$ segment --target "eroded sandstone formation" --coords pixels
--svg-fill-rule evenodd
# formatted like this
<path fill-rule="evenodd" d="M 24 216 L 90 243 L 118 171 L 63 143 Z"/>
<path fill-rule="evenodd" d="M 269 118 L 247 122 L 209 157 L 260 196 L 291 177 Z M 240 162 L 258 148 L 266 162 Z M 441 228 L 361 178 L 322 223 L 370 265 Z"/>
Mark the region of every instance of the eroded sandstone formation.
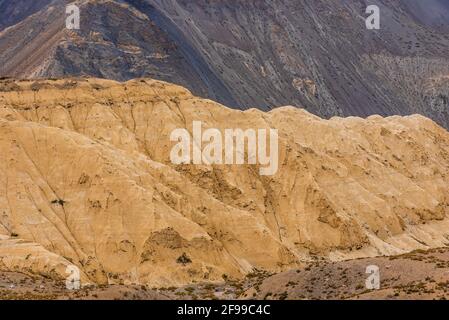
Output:
<path fill-rule="evenodd" d="M 276 271 L 286 270 L 308 260 L 319 258 L 337 260 L 380 255 L 400 254 L 414 249 L 444 246 L 448 241 L 449 183 L 449 132 L 422 116 L 321 119 L 295 107 L 283 107 L 267 113 L 254 109 L 243 111 L 229 109 L 212 101 L 198 98 L 182 87 L 148 79 L 133 80 L 125 83 L 95 79 L 64 79 L 60 80 L 1 80 L 0 86 L 0 270 L 33 273 L 64 279 L 67 265 L 75 264 L 81 269 L 84 282 L 107 283 L 143 283 L 155 286 L 179 285 L 197 281 L 220 281 L 224 277 L 239 278 L 255 268 Z M 257 165 L 173 165 L 170 161 L 170 133 L 177 128 L 192 130 L 192 121 L 201 121 L 205 127 L 223 130 L 227 128 L 279 129 L 279 170 L 274 176 L 260 176 Z"/>

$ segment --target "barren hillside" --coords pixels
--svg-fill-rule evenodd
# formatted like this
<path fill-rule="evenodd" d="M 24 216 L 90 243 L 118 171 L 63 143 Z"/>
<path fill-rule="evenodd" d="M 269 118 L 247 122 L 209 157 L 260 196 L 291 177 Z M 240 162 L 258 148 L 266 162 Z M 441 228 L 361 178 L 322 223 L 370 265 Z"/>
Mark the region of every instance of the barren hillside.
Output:
<path fill-rule="evenodd" d="M 448 227 L 449 133 L 430 120 L 420 116 L 321 119 L 295 107 L 284 107 L 266 113 L 255 109 L 244 111 L 233 110 L 209 100 L 198 98 L 182 87 L 148 79 L 134 80 L 124 83 L 95 79 L 65 79 L 61 80 L 1 80 L 0 88 L 0 270 L 47 275 L 55 279 L 64 279 L 66 266 L 73 263 L 83 271 L 83 281 L 95 283 L 144 283 L 154 286 L 182 285 L 196 281 L 220 281 L 224 278 L 241 278 L 256 268 L 273 272 L 287 270 L 316 259 L 336 260 L 398 254 L 414 250 L 445 246 L 449 242 Z M 170 134 L 175 127 L 192 130 L 192 121 L 202 121 L 205 128 L 251 128 L 255 129 L 274 128 L 279 130 L 279 169 L 274 176 L 260 176 L 258 167 L 253 165 L 172 165 L 170 161 Z"/>
<path fill-rule="evenodd" d="M 178 84 L 190 89 L 196 95 L 217 101 L 230 107 L 244 110 L 252 107 L 266 110 L 285 105 L 301 106 L 310 112 L 325 118 L 336 116 L 403 115 L 420 114 L 432 119 L 444 127 L 449 128 L 449 86 L 434 86 L 433 79 L 449 76 L 449 6 L 447 1 L 437 0 L 234 0 L 40 0 L 0 1 L 0 76 L 23 78 L 89 76 L 123 81 L 140 77 L 148 77 Z M 81 11 L 81 30 L 66 30 L 65 25 L 65 5 L 70 2 L 78 4 Z M 379 5 L 381 12 L 381 30 L 367 30 L 365 25 L 366 7 L 370 4 Z"/>

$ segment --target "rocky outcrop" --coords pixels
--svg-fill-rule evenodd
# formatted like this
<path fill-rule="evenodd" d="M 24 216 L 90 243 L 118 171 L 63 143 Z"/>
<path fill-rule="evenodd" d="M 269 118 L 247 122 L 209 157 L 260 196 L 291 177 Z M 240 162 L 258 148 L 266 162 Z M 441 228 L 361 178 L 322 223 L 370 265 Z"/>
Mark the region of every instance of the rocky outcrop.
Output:
<path fill-rule="evenodd" d="M 415 249 L 445 246 L 448 241 L 448 209 L 449 133 L 430 120 L 420 116 L 321 119 L 301 109 L 284 107 L 266 113 L 255 109 L 244 111 L 232 110 L 212 101 L 195 97 L 185 88 L 149 79 L 134 80 L 124 83 L 94 79 L 64 79 L 58 80 L 21 81 L 5 80 L 0 82 L 0 255 L 0 270 L 43 274 L 64 279 L 66 266 L 74 264 L 80 268 L 85 282 L 106 283 L 145 283 L 155 286 L 179 285 L 197 281 L 218 281 L 224 277 L 239 278 L 256 268 L 275 272 L 291 268 L 305 261 L 318 258 L 337 260 L 370 256 L 399 254 Z M 171 132 L 177 128 L 192 130 L 192 121 L 202 121 L 204 128 L 279 129 L 279 169 L 274 176 L 260 176 L 258 165 L 175 165 L 170 162 Z"/>

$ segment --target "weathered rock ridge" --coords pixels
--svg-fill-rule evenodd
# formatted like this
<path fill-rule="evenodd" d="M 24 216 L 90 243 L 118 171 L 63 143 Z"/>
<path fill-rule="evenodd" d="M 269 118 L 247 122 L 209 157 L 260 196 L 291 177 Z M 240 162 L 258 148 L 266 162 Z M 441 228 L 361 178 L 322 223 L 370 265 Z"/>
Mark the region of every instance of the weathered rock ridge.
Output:
<path fill-rule="evenodd" d="M 224 275 L 236 279 L 255 268 L 276 271 L 286 270 L 306 260 L 321 258 L 336 260 L 369 256 L 398 254 L 420 248 L 440 247 L 449 242 L 449 133 L 429 119 L 419 116 L 321 119 L 295 107 L 283 107 L 267 113 L 253 109 L 242 111 L 229 109 L 212 101 L 198 98 L 182 87 L 148 79 L 134 80 L 124 83 L 94 79 L 64 79 L 31 81 L 1 80 L 0 86 L 0 270 L 43 274 L 55 278 L 64 278 L 67 265 L 74 264 L 81 268 L 84 282 L 107 283 L 144 283 L 156 286 L 178 285 L 196 281 L 220 281 Z M 170 134 L 175 127 L 191 130 L 192 121 L 202 121 L 205 127 L 223 130 L 227 128 L 274 128 L 279 130 L 279 169 L 275 176 L 260 176 L 256 165 L 172 165 L 169 159 L 171 147 Z"/>

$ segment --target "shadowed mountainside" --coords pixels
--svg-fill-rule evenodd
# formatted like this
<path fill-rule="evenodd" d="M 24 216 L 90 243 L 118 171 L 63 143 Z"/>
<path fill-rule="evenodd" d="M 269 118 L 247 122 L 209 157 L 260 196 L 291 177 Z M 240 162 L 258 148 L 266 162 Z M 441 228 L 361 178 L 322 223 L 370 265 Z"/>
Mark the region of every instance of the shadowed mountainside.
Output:
<path fill-rule="evenodd" d="M 447 128 L 449 124 L 449 89 L 445 80 L 449 74 L 449 61 L 448 3 L 438 0 L 424 1 L 412 0 L 345 1 L 247 0 L 212 1 L 208 0 L 89 0 L 77 1 L 81 9 L 81 30 L 68 31 L 64 29 L 65 10 L 63 1 L 39 1 L 23 0 L 19 2 L 0 2 L 6 12 L 18 12 L 5 23 L 9 25 L 21 21 L 0 34 L 0 75 L 26 78 L 88 75 L 122 81 L 138 77 L 149 77 L 179 84 L 190 89 L 196 95 L 209 98 L 234 108 L 245 109 L 255 107 L 264 110 L 283 105 L 301 105 L 314 114 L 327 118 L 333 116 L 406 115 L 418 113 L 431 118 Z M 365 9 L 368 4 L 378 4 L 381 9 L 381 31 L 365 30 Z M 23 11 L 16 10 L 19 6 L 27 9 Z"/>

